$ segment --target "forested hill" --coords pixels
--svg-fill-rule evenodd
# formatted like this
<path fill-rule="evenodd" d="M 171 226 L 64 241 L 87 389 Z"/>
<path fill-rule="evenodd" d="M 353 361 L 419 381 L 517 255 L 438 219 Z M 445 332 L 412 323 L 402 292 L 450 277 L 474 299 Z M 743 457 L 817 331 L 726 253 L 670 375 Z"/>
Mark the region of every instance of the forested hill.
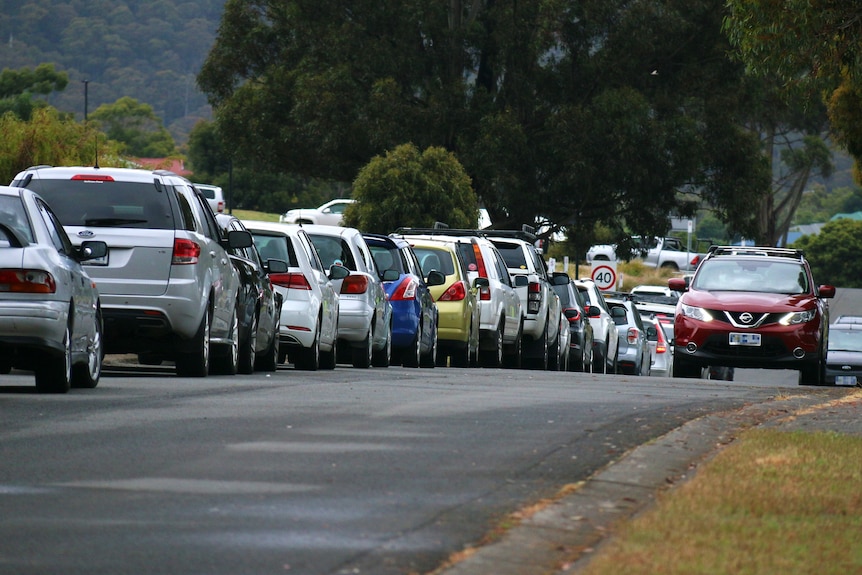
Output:
<path fill-rule="evenodd" d="M 101 104 L 113 102 L 125 95 L 152 106 L 179 143 L 184 141 L 190 129 L 199 118 L 211 116 L 205 97 L 197 88 L 195 78 L 214 40 L 225 0 L 0 0 L 0 69 L 34 67 L 41 63 L 54 63 L 57 70 L 69 73 L 69 84 L 62 93 L 50 95 L 50 103 L 61 110 L 75 113 L 78 118 L 83 118 L 85 105 L 83 80 L 87 80 L 87 108 L 90 113 Z"/>

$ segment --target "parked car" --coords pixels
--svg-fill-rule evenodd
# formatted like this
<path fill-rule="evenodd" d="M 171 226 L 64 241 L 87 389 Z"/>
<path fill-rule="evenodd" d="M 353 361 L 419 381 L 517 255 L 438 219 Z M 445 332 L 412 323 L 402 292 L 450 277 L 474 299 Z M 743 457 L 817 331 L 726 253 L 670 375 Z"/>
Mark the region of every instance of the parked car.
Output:
<path fill-rule="evenodd" d="M 0 185 L 0 373 L 7 373 L 14 368 L 34 371 L 36 388 L 39 393 L 66 393 L 71 387 L 92 388 L 97 386 L 101 374 L 103 355 L 103 329 L 99 291 L 81 263 L 105 257 L 108 248 L 104 241 L 89 240 L 76 247 L 71 242 L 58 218 L 41 197 L 29 190 Z"/>
<path fill-rule="evenodd" d="M 439 271 L 431 271 L 426 279 L 409 243 L 403 239 L 371 234 L 363 234 L 364 239 L 371 252 L 392 309 L 392 348 L 393 358 L 406 367 L 434 367 L 436 363 L 438 311 L 429 288 L 445 283 L 445 276 Z"/>
<path fill-rule="evenodd" d="M 521 301 L 522 311 L 524 315 L 522 355 L 538 369 L 558 369 L 561 346 L 559 341 L 561 321 L 561 308 L 559 299 L 553 289 L 545 262 L 535 245 L 538 238 L 527 229 L 522 231 L 508 230 L 488 230 L 485 236 L 492 241 L 502 255 Z"/>
<path fill-rule="evenodd" d="M 476 289 L 470 285 L 466 264 L 461 257 L 457 243 L 450 238 L 441 237 L 432 239 L 412 238 L 408 240 L 419 262 L 424 276 L 428 277 L 434 271 L 441 272 L 445 277 L 445 282 L 429 288 L 438 308 L 438 342 L 437 365 L 445 366 L 447 362 L 454 367 L 472 367 L 478 364 L 480 314 L 476 294 Z"/>
<path fill-rule="evenodd" d="M 223 190 L 221 187 L 213 185 L 196 183 L 193 185 L 202 192 L 208 203 L 215 214 L 225 213 L 226 207 Z"/>
<path fill-rule="evenodd" d="M 673 355 L 672 346 L 664 328 L 664 324 L 659 319 L 654 316 L 641 316 L 647 331 L 647 338 L 649 342 L 651 353 L 651 359 L 650 376 L 671 377 L 672 375 Z"/>
<path fill-rule="evenodd" d="M 671 237 L 663 237 L 643 238 L 639 236 L 631 236 L 634 247 L 630 253 L 630 257 L 622 259 L 641 258 L 645 266 L 668 269 L 675 271 L 694 271 L 705 255 L 705 253 L 689 249 L 679 238 Z M 591 246 L 586 253 L 586 257 L 588 264 L 596 261 L 617 261 L 617 245 L 603 244 Z"/>
<path fill-rule="evenodd" d="M 651 360 L 650 347 L 647 335 L 647 331 L 642 321 L 640 313 L 631 301 L 623 299 L 608 298 L 606 301 L 618 330 L 618 338 L 617 371 L 625 374 L 639 376 L 646 376 L 650 375 Z"/>
<path fill-rule="evenodd" d="M 238 276 L 225 249 L 251 246 L 253 240 L 248 232 L 232 231 L 224 238 L 205 197 L 188 180 L 168 171 L 119 168 L 36 166 L 20 172 L 14 179 L 15 185 L 35 190 L 52 206 L 74 244 L 95 238 L 106 242 L 109 252 L 103 257 L 87 261 L 87 271 L 99 286 L 104 324 L 106 353 L 136 353 L 146 362 L 166 359 L 175 361 L 177 375 L 203 378 L 210 372 L 210 356 L 232 358 L 236 341 Z"/>
<path fill-rule="evenodd" d="M 828 350 L 824 383 L 831 385 L 848 386 L 862 386 L 862 322 L 851 320 L 831 324 L 829 332 Z"/>
<path fill-rule="evenodd" d="M 617 372 L 618 342 L 618 331 L 604 297 L 593 281 L 584 279 L 585 280 L 575 280 L 575 284 L 583 297 L 588 318 L 593 328 L 593 360 L 592 371 L 599 373 L 613 373 Z"/>
<path fill-rule="evenodd" d="M 524 319 L 520 297 L 515 288 L 504 259 L 494 244 L 478 230 L 465 230 L 414 228 L 401 228 L 395 232 L 406 238 L 450 238 L 458 248 L 460 257 L 466 263 L 469 285 L 476 287 L 480 316 L 479 364 L 486 367 L 520 367 L 523 325 Z"/>
<path fill-rule="evenodd" d="M 672 341 L 674 336 L 673 327 L 676 305 L 679 299 L 680 293 L 672 290 L 668 287 L 640 285 L 630 289 L 631 298 L 635 305 L 642 314 L 651 314 L 661 321 L 668 337 Z"/>
<path fill-rule="evenodd" d="M 714 246 L 700 265 L 689 286 L 683 278 L 670 278 L 667 283 L 672 290 L 684 291 L 678 303 L 674 331 L 674 377 L 700 377 L 704 366 L 718 366 L 799 370 L 802 384 L 823 385 L 825 377 L 829 323 L 828 306 L 824 300 L 835 296 L 834 286 L 815 284 L 809 265 L 801 250 L 767 247 Z"/>
<path fill-rule="evenodd" d="M 242 248 L 228 248 L 229 257 L 240 277 L 240 287 L 237 295 L 239 338 L 237 345 L 238 361 L 234 363 L 237 367 L 239 373 L 250 374 L 257 370 L 271 372 L 276 371 L 279 361 L 279 320 L 284 297 L 273 287 L 269 274 L 282 274 L 287 272 L 289 266 L 285 260 L 273 259 L 262 261 L 255 245 Z M 236 217 L 226 214 L 217 214 L 216 219 L 226 236 L 230 231 L 248 231 Z"/>
<path fill-rule="evenodd" d="M 392 308 L 389 302 L 372 255 L 361 233 L 354 228 L 324 225 L 304 225 L 305 228 L 325 267 L 335 264 L 343 265 L 351 271 L 346 278 L 334 280 L 334 286 L 339 293 L 338 328 L 338 346 L 350 354 L 352 365 L 359 368 L 386 367 L 390 364 L 392 341 Z"/>
<path fill-rule="evenodd" d="M 283 300 L 278 324 L 279 336 L 279 365 L 289 360 L 297 369 L 311 371 L 321 369 L 335 369 L 337 361 L 337 350 L 339 297 L 338 288 L 334 283 L 348 276 L 350 272 L 346 267 L 339 265 L 325 267 L 305 229 L 299 225 L 249 220 L 244 220 L 243 224 L 250 230 L 261 258 L 267 266 L 273 259 L 287 262 L 287 270 L 282 273 L 270 273 L 270 279 Z"/>
<path fill-rule="evenodd" d="M 316 208 L 304 208 L 292 209 L 286 212 L 279 217 L 279 221 L 283 223 L 295 223 L 340 226 L 345 209 L 356 200 L 351 199 L 334 199 Z"/>
<path fill-rule="evenodd" d="M 569 371 L 592 371 L 593 335 L 593 328 L 586 313 L 583 297 L 568 274 L 564 272 L 556 272 L 552 274 L 553 288 L 560 300 L 563 315 L 566 321 L 566 328 L 569 332 L 569 343 L 567 351 L 568 357 L 566 361 Z"/>

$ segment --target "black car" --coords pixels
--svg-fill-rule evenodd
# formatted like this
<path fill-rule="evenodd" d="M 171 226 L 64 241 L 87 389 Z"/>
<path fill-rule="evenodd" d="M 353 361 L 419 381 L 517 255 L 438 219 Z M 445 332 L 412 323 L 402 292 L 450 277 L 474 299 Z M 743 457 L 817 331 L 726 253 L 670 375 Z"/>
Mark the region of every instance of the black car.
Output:
<path fill-rule="evenodd" d="M 231 353 L 238 353 L 238 361 L 222 361 L 223 358 L 214 357 L 212 361 L 228 365 L 237 365 L 239 373 L 250 374 L 255 370 L 274 372 L 278 367 L 279 349 L 278 325 L 282 304 L 282 296 L 273 287 L 268 273 L 285 273 L 289 266 L 284 260 L 270 259 L 263 263 L 255 245 L 243 248 L 228 249 L 230 260 L 240 277 L 240 286 L 237 297 L 237 311 L 239 338 L 233 338 L 239 343 L 231 349 Z M 216 220 L 224 233 L 235 230 L 247 231 L 241 221 L 229 214 L 216 214 Z"/>
<path fill-rule="evenodd" d="M 562 313 L 567 321 L 570 333 L 568 356 L 569 371 L 592 371 L 593 329 L 585 311 L 585 304 L 582 294 L 573 283 L 568 274 L 564 272 L 554 272 L 552 278 L 553 288 L 560 300 Z"/>

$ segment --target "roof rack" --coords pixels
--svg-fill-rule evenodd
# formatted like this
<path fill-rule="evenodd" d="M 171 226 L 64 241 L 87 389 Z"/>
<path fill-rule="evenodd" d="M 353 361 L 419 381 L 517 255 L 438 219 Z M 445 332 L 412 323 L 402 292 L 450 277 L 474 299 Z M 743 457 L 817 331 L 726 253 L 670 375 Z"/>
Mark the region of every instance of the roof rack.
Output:
<path fill-rule="evenodd" d="M 421 228 L 401 227 L 392 232 L 399 235 L 435 235 L 458 236 L 513 238 L 524 240 L 533 243 L 538 239 L 534 232 L 536 229 L 528 225 L 524 224 L 521 230 L 505 230 L 471 229 L 443 228 L 436 227 L 430 228 Z"/>
<path fill-rule="evenodd" d="M 797 259 L 802 259 L 804 254 L 802 250 L 798 249 L 784 248 L 765 246 L 724 246 L 712 245 L 708 251 L 708 255 L 743 255 L 762 256 L 785 257 Z"/>

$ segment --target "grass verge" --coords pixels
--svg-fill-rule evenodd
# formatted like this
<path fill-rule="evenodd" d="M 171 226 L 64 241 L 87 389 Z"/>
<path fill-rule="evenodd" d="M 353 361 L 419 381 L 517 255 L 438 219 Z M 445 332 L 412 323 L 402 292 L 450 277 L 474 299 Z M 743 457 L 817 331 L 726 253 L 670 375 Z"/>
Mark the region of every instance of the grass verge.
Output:
<path fill-rule="evenodd" d="M 735 575 L 775 573 L 788 574 L 833 574 L 862 573 L 862 547 L 859 543 L 862 521 L 862 437 L 825 432 L 809 433 L 755 429 L 743 433 L 738 440 L 701 468 L 692 480 L 676 489 L 663 494 L 655 507 L 622 526 L 618 532 L 579 573 L 583 575 L 637 574 L 690 575 Z"/>

